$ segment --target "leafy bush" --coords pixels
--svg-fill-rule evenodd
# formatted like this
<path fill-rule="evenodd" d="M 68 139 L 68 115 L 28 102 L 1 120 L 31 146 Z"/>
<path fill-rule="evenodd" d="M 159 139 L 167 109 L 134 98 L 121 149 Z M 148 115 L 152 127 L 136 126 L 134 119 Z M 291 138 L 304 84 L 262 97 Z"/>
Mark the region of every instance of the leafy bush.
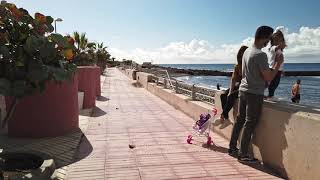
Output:
<path fill-rule="evenodd" d="M 27 10 L 20 8 L 19 9 L 13 4 L 2 1 L 0 7 L 0 94 L 13 97 L 13 103 L 2 126 L 4 126 L 12 115 L 18 102 L 18 100 L 26 96 L 34 94 L 34 93 L 44 91 L 46 82 L 52 80 L 59 82 L 69 80 L 72 76 L 76 69 L 76 65 L 73 62 L 74 52 L 75 50 L 73 38 L 52 33 L 54 29 L 52 25 L 54 20 L 52 17 L 37 13 L 32 17 Z"/>
<path fill-rule="evenodd" d="M 33 18 L 26 9 L 20 8 L 18 9 L 14 4 L 3 2 L 0 6 L 0 94 L 21 98 L 27 95 L 30 95 L 38 91 L 43 91 L 45 88 L 45 83 L 49 80 L 64 81 L 70 79 L 76 68 L 76 66 L 73 62 L 74 44 L 73 38 L 52 33 L 54 29 L 52 25 L 54 18 L 38 13 L 37 12 Z"/>

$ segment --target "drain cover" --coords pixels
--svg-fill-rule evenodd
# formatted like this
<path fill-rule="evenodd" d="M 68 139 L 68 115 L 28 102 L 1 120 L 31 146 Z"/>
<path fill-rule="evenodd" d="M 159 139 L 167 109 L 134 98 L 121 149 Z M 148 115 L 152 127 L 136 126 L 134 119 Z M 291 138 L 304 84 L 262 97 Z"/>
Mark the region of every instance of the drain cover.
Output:
<path fill-rule="evenodd" d="M 38 168 L 43 164 L 44 160 L 42 157 L 33 154 L 25 153 L 6 153 L 4 154 L 0 154 L 0 169 L 4 170 L 5 171 L 24 171 L 33 170 Z"/>

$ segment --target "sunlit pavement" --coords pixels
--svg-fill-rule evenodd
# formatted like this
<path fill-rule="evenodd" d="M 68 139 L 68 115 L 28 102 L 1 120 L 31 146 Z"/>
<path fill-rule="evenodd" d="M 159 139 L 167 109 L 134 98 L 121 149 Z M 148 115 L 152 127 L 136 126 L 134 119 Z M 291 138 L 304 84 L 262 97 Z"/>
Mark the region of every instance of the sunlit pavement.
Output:
<path fill-rule="evenodd" d="M 68 179 L 83 179 L 88 180 L 117 179 L 125 180 L 132 179 L 235 179 L 279 179 L 262 166 L 252 167 L 240 163 L 234 158 L 230 157 L 227 153 L 228 142 L 217 135 L 212 135 L 214 142 L 217 146 L 207 147 L 203 145 L 206 141 L 202 138 L 194 138 L 197 140 L 191 145 L 186 143 L 186 137 L 190 133 L 194 120 L 184 114 L 144 89 L 133 86 L 131 81 L 117 69 L 112 68 L 107 70 L 108 72 L 102 87 L 102 96 L 97 103 L 97 107 L 94 111 L 93 118 L 90 118 L 88 127 L 85 132 L 85 140 L 79 147 L 79 161 L 69 166 L 67 175 Z M 135 148 L 130 149 L 129 144 L 135 145 Z M 89 154 L 84 158 L 82 158 L 85 153 Z"/>

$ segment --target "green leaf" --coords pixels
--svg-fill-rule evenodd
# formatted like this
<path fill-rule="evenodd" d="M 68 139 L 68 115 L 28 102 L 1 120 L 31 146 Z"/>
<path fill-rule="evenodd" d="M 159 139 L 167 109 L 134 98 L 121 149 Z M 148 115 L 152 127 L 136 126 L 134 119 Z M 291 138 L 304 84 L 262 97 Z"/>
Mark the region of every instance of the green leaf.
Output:
<path fill-rule="evenodd" d="M 46 85 L 45 81 L 43 81 L 39 83 L 39 87 L 40 93 L 43 93 L 45 91 Z"/>
<path fill-rule="evenodd" d="M 46 59 L 47 61 L 48 62 L 49 62 L 56 57 L 57 51 L 55 48 L 55 44 L 47 41 L 40 49 L 40 55 L 41 57 Z"/>
<path fill-rule="evenodd" d="M 16 66 L 19 67 L 23 67 L 25 65 L 20 61 L 16 61 Z"/>
<path fill-rule="evenodd" d="M 48 25 L 50 24 L 51 25 L 53 23 L 54 19 L 50 16 L 46 16 L 46 20 Z"/>
<path fill-rule="evenodd" d="M 77 67 L 77 65 L 73 63 L 68 63 L 66 66 L 67 69 L 72 72 L 72 73 L 76 71 Z"/>
<path fill-rule="evenodd" d="M 2 78 L 0 78 L 0 94 L 6 96 L 10 95 L 10 90 L 11 84 L 9 80 Z"/>
<path fill-rule="evenodd" d="M 10 56 L 10 54 L 9 49 L 5 46 L 1 46 L 0 49 L 0 54 L 2 54 L 4 58 L 6 58 Z"/>
<path fill-rule="evenodd" d="M 30 70 L 28 74 L 28 78 L 32 81 L 34 82 L 39 81 L 43 81 L 47 79 L 48 79 L 49 73 L 48 75 L 49 71 L 47 67 L 48 66 L 42 65 L 34 65 L 30 67 L 29 66 Z"/>
<path fill-rule="evenodd" d="M 55 42 L 57 45 L 58 43 L 58 46 L 63 48 L 68 47 L 68 43 L 65 39 L 61 34 L 51 34 L 50 37 L 54 43 Z"/>
<path fill-rule="evenodd" d="M 47 31 L 51 33 L 52 32 L 54 31 L 54 27 L 50 24 L 48 24 L 47 27 L 48 28 Z"/>
<path fill-rule="evenodd" d="M 12 85 L 12 96 L 19 98 L 22 98 L 28 90 L 26 84 L 26 82 L 21 80 L 17 80 L 19 81 L 14 81 Z"/>
<path fill-rule="evenodd" d="M 68 71 L 65 70 L 65 69 L 54 67 L 49 67 L 49 71 L 51 75 L 52 73 L 52 75 L 56 81 L 64 81 L 68 79 Z"/>
<path fill-rule="evenodd" d="M 40 38 L 36 38 L 38 37 L 31 35 L 33 36 L 31 36 L 27 39 L 25 44 L 24 47 L 25 51 L 29 53 L 30 55 L 34 55 L 32 54 L 35 53 L 41 45 L 42 44 L 42 40 Z"/>

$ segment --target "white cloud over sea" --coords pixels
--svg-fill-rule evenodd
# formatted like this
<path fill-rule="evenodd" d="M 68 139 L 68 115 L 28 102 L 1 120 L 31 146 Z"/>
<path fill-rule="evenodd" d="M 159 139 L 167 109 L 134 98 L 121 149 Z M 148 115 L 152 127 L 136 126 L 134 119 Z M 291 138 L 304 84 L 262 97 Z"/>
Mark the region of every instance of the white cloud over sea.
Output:
<path fill-rule="evenodd" d="M 111 54 L 118 59 L 132 59 L 139 63 L 147 61 L 151 61 L 158 64 L 170 64 L 174 63 L 179 64 L 188 64 L 211 63 L 235 63 L 236 54 L 241 45 L 251 46 L 253 42 L 253 37 L 248 37 L 241 42 L 233 44 L 223 44 L 219 46 L 213 46 L 209 41 L 194 39 L 189 42 L 172 42 L 162 48 L 150 49 L 137 48 L 131 51 L 125 51 L 115 48 L 109 48 Z M 302 27 L 296 32 L 290 32 L 287 28 L 280 26 L 276 29 L 280 29 L 284 32 L 288 47 L 285 50 L 285 54 L 286 62 L 316 62 L 320 63 L 320 27 L 314 28 L 306 27 Z"/>

